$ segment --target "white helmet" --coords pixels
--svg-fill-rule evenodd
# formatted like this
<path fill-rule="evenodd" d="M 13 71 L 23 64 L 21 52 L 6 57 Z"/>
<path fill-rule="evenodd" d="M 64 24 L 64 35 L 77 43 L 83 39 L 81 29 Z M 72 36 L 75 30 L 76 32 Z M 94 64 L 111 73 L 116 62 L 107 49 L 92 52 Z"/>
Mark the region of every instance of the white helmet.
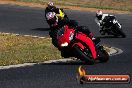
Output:
<path fill-rule="evenodd" d="M 53 3 L 51 2 L 49 2 L 47 3 L 48 7 L 54 6 L 53 5 Z"/>
<path fill-rule="evenodd" d="M 48 12 L 46 15 L 47 20 L 49 20 L 55 17 L 56 15 L 56 13 L 54 12 Z"/>
<path fill-rule="evenodd" d="M 101 10 L 98 10 L 96 13 L 96 17 L 100 20 L 101 20 L 103 13 Z"/>
<path fill-rule="evenodd" d="M 48 12 L 46 15 L 46 19 L 50 21 L 51 24 L 53 24 L 57 22 L 58 22 L 58 17 L 57 17 L 55 12 Z"/>

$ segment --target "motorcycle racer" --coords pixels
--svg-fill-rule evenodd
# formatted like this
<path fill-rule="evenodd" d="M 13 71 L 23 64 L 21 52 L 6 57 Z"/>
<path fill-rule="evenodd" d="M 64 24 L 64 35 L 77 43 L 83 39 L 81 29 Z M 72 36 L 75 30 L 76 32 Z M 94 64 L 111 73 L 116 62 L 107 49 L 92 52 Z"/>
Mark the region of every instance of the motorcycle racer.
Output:
<path fill-rule="evenodd" d="M 57 7 L 56 8 L 52 2 L 49 2 L 48 1 L 47 6 L 45 10 L 45 14 L 47 14 L 49 12 L 56 12 L 54 11 L 58 8 Z"/>
<path fill-rule="evenodd" d="M 105 33 L 105 29 L 103 29 L 103 27 L 107 19 L 108 21 L 109 17 L 116 17 L 114 15 L 106 14 L 102 14 L 104 13 L 100 10 L 99 9 L 96 13 L 96 16 L 95 21 L 99 27 L 99 31 L 101 34 L 102 35 L 106 34 Z"/>
<path fill-rule="evenodd" d="M 65 25 L 69 25 L 67 26 L 71 27 L 76 30 L 82 32 L 92 39 L 93 40 L 95 40 L 95 38 L 94 38 L 92 33 L 90 32 L 88 27 L 80 26 L 78 26 L 77 22 L 73 20 L 64 19 L 62 20 L 58 20 L 58 17 L 57 17 L 55 12 L 50 12 L 46 14 L 46 18 L 48 21 L 48 22 L 52 23 L 50 29 L 51 29 L 49 33 L 52 39 L 52 42 L 55 47 L 59 46 L 57 44 L 57 38 L 56 40 L 57 36 L 57 30 L 61 28 Z"/>
<path fill-rule="evenodd" d="M 46 14 L 48 14 L 50 12 L 54 12 L 58 18 L 57 19 L 59 20 L 68 19 L 67 15 L 66 14 L 63 10 L 63 9 L 58 8 L 54 6 L 52 2 L 48 2 L 47 6 L 45 10 L 45 17 L 47 21 L 47 22 L 51 27 L 52 21 L 50 24 L 50 20 L 49 22 L 46 16 Z"/>

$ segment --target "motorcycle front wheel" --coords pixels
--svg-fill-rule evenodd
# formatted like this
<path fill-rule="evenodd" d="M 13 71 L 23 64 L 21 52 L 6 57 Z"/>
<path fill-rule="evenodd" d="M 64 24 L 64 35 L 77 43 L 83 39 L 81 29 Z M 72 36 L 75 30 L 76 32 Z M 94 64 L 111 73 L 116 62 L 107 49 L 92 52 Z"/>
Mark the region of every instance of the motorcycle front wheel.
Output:
<path fill-rule="evenodd" d="M 118 29 L 119 34 L 123 37 L 121 38 L 125 38 L 127 36 L 125 34 L 122 30 Z"/>
<path fill-rule="evenodd" d="M 122 36 L 123 39 L 124 37 L 125 39 L 126 35 L 121 28 L 119 28 L 117 24 L 115 25 L 116 29 L 117 35 L 114 36 Z"/>
<path fill-rule="evenodd" d="M 74 47 L 74 51 L 75 57 L 76 57 L 81 60 L 84 61 L 89 64 L 94 64 L 95 62 L 95 60 L 91 57 L 90 57 L 91 55 L 92 57 L 91 52 L 87 51 L 87 52 L 79 47 L 80 46 L 76 45 Z"/>

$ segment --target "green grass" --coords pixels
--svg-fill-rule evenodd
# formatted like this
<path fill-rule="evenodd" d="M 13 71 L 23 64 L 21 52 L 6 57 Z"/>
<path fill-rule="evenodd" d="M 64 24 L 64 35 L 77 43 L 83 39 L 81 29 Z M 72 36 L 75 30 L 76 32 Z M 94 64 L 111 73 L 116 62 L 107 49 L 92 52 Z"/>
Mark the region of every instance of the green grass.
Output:
<path fill-rule="evenodd" d="M 11 1 L 16 1 L 29 2 L 33 2 L 42 4 L 46 4 L 47 2 L 51 1 L 55 3 L 55 5 L 66 6 L 74 6 L 88 8 L 92 8 L 107 9 L 117 10 L 126 11 L 131 11 L 132 13 L 132 0 L 13 0 Z"/>
<path fill-rule="evenodd" d="M 25 63 L 34 62 L 38 63 L 36 62 L 42 62 L 48 60 L 54 59 L 58 59 L 62 58 L 59 51 L 51 44 L 51 39 L 47 38 L 42 39 L 38 38 L 26 37 L 22 36 L 18 36 L 11 34 L 10 35 L 4 34 L 0 34 L 0 65 L 7 65 Z"/>
<path fill-rule="evenodd" d="M 62 59 L 60 51 L 58 51 L 58 49 L 53 46 L 51 42 L 51 39 L 47 37 L 48 38 L 34 38 L 30 36 L 27 37 L 23 36 L 19 35 L 21 36 L 17 36 L 14 34 L 10 34 L 0 33 L 0 66 L 11 65 L 17 64 L 30 63 L 36 63 L 43 62 L 49 60 Z M 105 44 L 103 45 L 106 51 L 109 52 L 109 46 Z"/>

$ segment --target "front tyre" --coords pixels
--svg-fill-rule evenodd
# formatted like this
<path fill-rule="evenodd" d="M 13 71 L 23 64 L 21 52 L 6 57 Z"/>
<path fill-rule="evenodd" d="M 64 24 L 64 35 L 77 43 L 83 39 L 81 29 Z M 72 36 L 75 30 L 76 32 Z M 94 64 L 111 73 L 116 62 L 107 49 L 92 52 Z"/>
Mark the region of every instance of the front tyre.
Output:
<path fill-rule="evenodd" d="M 84 61 L 89 64 L 94 64 L 95 62 L 96 61 L 92 58 L 88 56 L 89 55 L 85 53 L 84 50 L 83 50 L 77 45 L 74 46 L 74 51 L 75 57 L 76 57 L 81 60 Z M 91 53 L 90 52 L 86 52 L 89 53 L 91 56 Z"/>
<path fill-rule="evenodd" d="M 121 38 L 125 38 L 127 36 L 125 34 L 122 30 L 118 29 L 119 34 L 123 37 Z"/>
<path fill-rule="evenodd" d="M 119 27 L 116 23 L 116 27 L 117 33 L 121 36 L 123 37 L 121 38 L 125 38 L 126 36 L 126 35 L 120 27 L 119 29 Z"/>

